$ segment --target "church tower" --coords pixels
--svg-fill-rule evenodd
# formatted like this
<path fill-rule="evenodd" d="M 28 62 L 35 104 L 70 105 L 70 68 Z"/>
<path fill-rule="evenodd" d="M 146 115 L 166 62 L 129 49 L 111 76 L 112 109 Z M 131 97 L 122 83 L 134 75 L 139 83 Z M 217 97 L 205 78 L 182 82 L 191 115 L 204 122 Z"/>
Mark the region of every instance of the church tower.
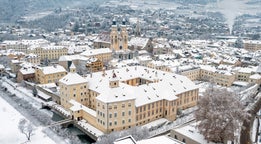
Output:
<path fill-rule="evenodd" d="M 141 36 L 140 27 L 139 19 L 138 17 L 137 22 L 135 32 L 135 37 L 140 37 Z"/>
<path fill-rule="evenodd" d="M 119 87 L 119 81 L 118 77 L 117 77 L 115 72 L 114 71 L 113 69 L 112 74 L 112 78 L 109 79 L 109 82 L 110 88 L 115 88 Z"/>
<path fill-rule="evenodd" d="M 69 67 L 71 73 L 76 73 L 76 68 L 73 62 L 72 61 L 71 67 L 70 65 L 70 69 Z"/>
<path fill-rule="evenodd" d="M 127 50 L 128 48 L 128 33 L 126 25 L 126 21 L 125 18 L 123 18 L 122 23 L 119 28 L 116 23 L 116 19 L 114 18 L 112 23 L 110 36 L 111 42 L 111 50 L 117 51 L 122 50 Z"/>
<path fill-rule="evenodd" d="M 121 29 L 121 36 L 120 43 L 121 41 L 120 50 L 127 50 L 128 48 L 128 34 L 126 26 L 126 21 L 124 17 L 122 22 Z"/>
<path fill-rule="evenodd" d="M 110 36 L 111 44 L 111 50 L 117 51 L 119 48 L 118 34 L 118 30 L 116 22 L 116 19 L 114 18 L 112 23 Z"/>

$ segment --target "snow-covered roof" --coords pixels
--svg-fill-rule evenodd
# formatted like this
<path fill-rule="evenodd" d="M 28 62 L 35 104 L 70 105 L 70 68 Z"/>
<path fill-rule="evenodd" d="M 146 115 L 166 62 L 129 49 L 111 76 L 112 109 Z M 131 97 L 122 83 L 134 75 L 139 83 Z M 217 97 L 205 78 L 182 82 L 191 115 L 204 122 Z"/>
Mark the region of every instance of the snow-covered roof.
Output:
<path fill-rule="evenodd" d="M 130 135 L 122 138 L 120 138 L 115 140 L 113 144 L 136 144 L 137 143 L 135 139 Z"/>
<path fill-rule="evenodd" d="M 80 55 L 88 57 L 97 55 L 102 54 L 108 53 L 112 53 L 112 50 L 109 48 L 101 48 L 99 49 L 95 49 L 87 50 L 84 52 L 80 54 Z"/>
<path fill-rule="evenodd" d="M 64 56 L 60 56 L 59 61 L 67 61 L 80 60 L 86 61 L 89 59 L 85 57 L 80 55 L 62 55 Z"/>
<path fill-rule="evenodd" d="M 0 69 L 4 69 L 5 68 L 4 65 L 0 64 Z"/>
<path fill-rule="evenodd" d="M 137 107 L 143 105 L 165 99 L 168 100 L 173 100 L 177 99 L 176 95 L 183 93 L 187 91 L 199 88 L 190 80 L 187 77 L 175 74 L 140 66 L 132 66 L 130 67 L 122 68 L 114 70 L 120 83 L 119 82 L 119 87 L 115 88 L 110 88 L 109 84 L 109 80 L 111 79 L 113 70 L 109 70 L 105 71 L 105 76 L 102 76 L 102 72 L 98 72 L 91 74 L 92 76 L 88 75 L 87 78 L 89 85 L 89 89 L 95 91 L 100 94 L 96 98 L 104 103 L 108 103 L 116 101 L 123 101 L 135 99 L 135 104 Z M 138 78 L 145 79 L 154 83 L 145 84 L 137 86 L 132 86 L 121 82 L 128 80 L 133 79 Z M 154 81 L 157 80 L 157 82 Z M 139 93 L 139 95 L 136 94 Z"/>
<path fill-rule="evenodd" d="M 135 37 L 131 38 L 131 39 L 128 43 L 129 46 L 138 46 L 142 48 L 144 48 L 148 42 L 149 40 L 149 38 Z"/>
<path fill-rule="evenodd" d="M 186 144 L 184 143 L 179 141 L 173 138 L 166 136 L 158 136 L 156 137 L 155 137 L 143 140 L 138 141 L 136 144 L 154 144 L 152 143 L 157 144 Z"/>
<path fill-rule="evenodd" d="M 261 79 L 261 75 L 259 74 L 255 74 L 253 75 L 252 75 L 248 78 L 253 79 L 257 79 L 255 80 Z"/>
<path fill-rule="evenodd" d="M 35 69 L 33 68 L 22 68 L 19 70 L 23 75 L 30 74 L 34 74 L 35 73 Z"/>
<path fill-rule="evenodd" d="M 209 142 L 206 140 L 205 139 L 203 135 L 199 133 L 198 129 L 196 127 L 196 123 L 191 123 L 191 124 L 184 126 L 174 129 L 173 129 L 174 131 L 183 135 L 192 140 L 198 142 L 196 143 L 205 144 L 214 144 L 213 142 Z"/>
<path fill-rule="evenodd" d="M 76 84 L 87 83 L 88 81 L 84 78 L 79 75 L 80 74 L 74 73 L 68 73 L 68 74 L 59 80 L 59 82 L 60 82 L 67 85 L 72 85 Z"/>
<path fill-rule="evenodd" d="M 240 68 L 238 72 L 243 73 L 250 73 L 254 71 L 252 68 Z"/>
<path fill-rule="evenodd" d="M 72 61 L 72 65 L 71 63 L 70 69 L 75 69 L 76 67 Z"/>
<path fill-rule="evenodd" d="M 42 67 L 37 67 L 42 70 L 43 74 L 46 74 L 44 75 L 49 74 L 58 73 L 62 72 L 66 72 L 65 68 L 60 65 L 56 65 L 52 66 Z"/>
<path fill-rule="evenodd" d="M 17 44 L 30 45 L 39 44 L 48 43 L 48 41 L 44 39 L 38 39 L 34 40 L 11 40 L 13 41 L 9 40 L 3 41 L 3 44 L 12 45 L 19 45 Z"/>
<path fill-rule="evenodd" d="M 73 106 L 69 109 L 74 112 L 75 111 L 77 111 L 82 110 L 95 117 L 96 117 L 96 111 L 93 110 L 87 107 L 76 101 L 72 99 L 68 102 L 71 103 Z"/>

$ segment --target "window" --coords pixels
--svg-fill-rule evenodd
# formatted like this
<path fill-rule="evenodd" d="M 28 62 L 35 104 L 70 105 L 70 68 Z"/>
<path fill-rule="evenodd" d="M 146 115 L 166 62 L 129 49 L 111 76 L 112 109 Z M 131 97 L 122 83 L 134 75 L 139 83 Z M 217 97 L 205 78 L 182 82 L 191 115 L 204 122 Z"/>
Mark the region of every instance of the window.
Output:
<path fill-rule="evenodd" d="M 117 125 L 117 121 L 116 122 L 115 120 L 114 125 Z"/>
<path fill-rule="evenodd" d="M 112 122 L 109 122 L 109 126 L 112 126 Z"/>
<path fill-rule="evenodd" d="M 110 112 L 109 117 L 110 118 L 112 118 L 112 114 Z"/>
<path fill-rule="evenodd" d="M 114 117 L 117 117 L 117 113 L 114 113 Z"/>
<path fill-rule="evenodd" d="M 128 114 L 131 115 L 131 111 L 129 111 Z"/>
<path fill-rule="evenodd" d="M 128 119 L 128 122 L 131 123 L 131 119 Z"/>
<path fill-rule="evenodd" d="M 125 124 L 125 120 L 122 120 L 122 124 Z"/>
<path fill-rule="evenodd" d="M 125 112 L 122 112 L 122 116 L 125 116 Z"/>
<path fill-rule="evenodd" d="M 186 140 L 184 139 L 183 138 L 182 142 L 186 143 Z"/>

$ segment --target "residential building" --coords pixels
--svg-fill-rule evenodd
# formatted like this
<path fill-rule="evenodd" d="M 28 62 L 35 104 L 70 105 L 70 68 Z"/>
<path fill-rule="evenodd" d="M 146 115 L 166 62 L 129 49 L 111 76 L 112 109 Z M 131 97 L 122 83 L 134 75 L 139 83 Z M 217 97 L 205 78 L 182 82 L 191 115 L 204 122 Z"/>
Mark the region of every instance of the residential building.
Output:
<path fill-rule="evenodd" d="M 49 45 L 45 46 L 35 45 L 33 45 L 28 48 L 28 53 L 32 53 L 38 55 L 42 61 L 43 60 L 47 59 L 50 60 L 58 60 L 60 56 L 67 55 L 68 53 L 68 49 L 66 47 L 62 46 Z"/>
<path fill-rule="evenodd" d="M 27 55 L 22 59 L 25 61 L 36 65 L 40 65 L 41 60 L 40 56 L 39 56 L 35 54 L 31 53 Z"/>
<path fill-rule="evenodd" d="M 99 34 L 95 40 L 93 41 L 93 45 L 95 49 L 102 48 L 110 48 L 111 46 L 110 37 L 110 33 L 108 32 L 104 32 L 100 34 Z"/>
<path fill-rule="evenodd" d="M 256 51 L 261 50 L 261 41 L 255 40 L 245 40 L 244 43 L 244 49 L 251 51 Z"/>
<path fill-rule="evenodd" d="M 112 59 L 112 50 L 109 48 L 101 48 L 99 49 L 94 49 L 88 50 L 80 54 L 82 56 L 86 56 L 84 57 L 90 58 L 94 57 L 102 61 L 103 62 L 107 62 Z"/>
<path fill-rule="evenodd" d="M 86 65 L 87 69 L 91 72 L 95 72 L 102 71 L 103 67 L 103 62 L 100 60 L 96 58 L 91 58 L 87 61 Z"/>
<path fill-rule="evenodd" d="M 40 67 L 41 66 L 36 67 L 35 72 L 35 79 L 37 83 L 41 84 L 54 83 L 58 83 L 59 80 L 67 74 L 67 71 L 64 69 L 65 68 L 59 65 L 52 65 L 54 66 Z"/>
<path fill-rule="evenodd" d="M 11 72 L 16 74 L 19 70 L 21 68 L 20 63 L 21 65 L 22 61 L 16 60 L 11 60 L 10 67 L 11 68 Z"/>
<path fill-rule="evenodd" d="M 204 137 L 202 134 L 200 134 L 196 126 L 196 123 L 192 123 L 190 124 L 176 128 L 171 130 L 170 135 L 171 137 L 187 144 L 216 144 L 212 142 L 208 142 Z"/>
<path fill-rule="evenodd" d="M 23 81 L 27 81 L 34 82 L 35 78 L 35 69 L 31 67 L 24 67 L 20 69 L 17 74 L 17 82 L 19 83 Z"/>
<path fill-rule="evenodd" d="M 128 48 L 132 50 L 145 50 L 151 53 L 152 53 L 153 47 L 152 48 L 152 43 L 151 39 L 147 38 L 137 37 L 133 37 L 128 43 Z"/>
<path fill-rule="evenodd" d="M 82 104 L 83 105 L 87 106 L 89 101 L 88 96 L 88 84 L 87 80 L 76 73 L 76 68 L 73 63 L 72 64 L 70 67 L 70 71 L 66 76 L 62 77 L 59 81 L 60 90 L 61 100 L 61 105 L 68 109 L 71 107 L 70 100 L 74 100 L 77 102 Z"/>
<path fill-rule="evenodd" d="M 45 45 L 49 43 L 47 40 L 41 39 L 37 39 L 35 40 L 22 40 L 6 41 L 2 42 L 2 47 L 3 45 L 4 49 L 9 50 L 7 49 L 12 49 L 16 51 L 21 52 L 28 53 L 28 48 L 32 45 Z"/>

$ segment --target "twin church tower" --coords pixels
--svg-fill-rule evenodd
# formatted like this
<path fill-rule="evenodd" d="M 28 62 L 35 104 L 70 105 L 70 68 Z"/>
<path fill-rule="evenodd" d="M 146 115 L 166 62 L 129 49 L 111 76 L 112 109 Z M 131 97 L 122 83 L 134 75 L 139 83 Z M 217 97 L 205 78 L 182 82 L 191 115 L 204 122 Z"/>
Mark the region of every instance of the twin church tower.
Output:
<path fill-rule="evenodd" d="M 126 51 L 128 48 L 128 33 L 126 25 L 126 21 L 123 17 L 122 24 L 118 26 L 116 22 L 116 19 L 114 18 L 112 23 L 110 36 L 111 44 L 111 49 L 115 51 L 119 51 L 124 50 Z"/>
<path fill-rule="evenodd" d="M 132 58 L 137 56 L 138 55 L 138 51 L 134 50 L 134 51 L 129 50 L 128 47 L 128 33 L 127 29 L 126 22 L 125 18 L 122 19 L 122 23 L 118 25 L 117 26 L 116 19 L 114 18 L 112 23 L 110 37 L 110 42 L 111 46 L 110 47 L 113 52 L 113 57 L 118 59 L 121 60 L 132 59 Z"/>

